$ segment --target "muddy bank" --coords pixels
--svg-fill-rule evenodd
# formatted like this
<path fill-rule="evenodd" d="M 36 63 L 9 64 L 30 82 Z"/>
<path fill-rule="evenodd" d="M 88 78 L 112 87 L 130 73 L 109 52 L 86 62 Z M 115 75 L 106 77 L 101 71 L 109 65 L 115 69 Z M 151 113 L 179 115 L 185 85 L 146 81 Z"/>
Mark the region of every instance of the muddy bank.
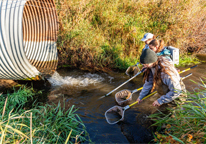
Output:
<path fill-rule="evenodd" d="M 0 79 L 0 91 L 4 91 L 4 90 L 12 87 L 18 84 L 16 82 L 12 80 Z"/>

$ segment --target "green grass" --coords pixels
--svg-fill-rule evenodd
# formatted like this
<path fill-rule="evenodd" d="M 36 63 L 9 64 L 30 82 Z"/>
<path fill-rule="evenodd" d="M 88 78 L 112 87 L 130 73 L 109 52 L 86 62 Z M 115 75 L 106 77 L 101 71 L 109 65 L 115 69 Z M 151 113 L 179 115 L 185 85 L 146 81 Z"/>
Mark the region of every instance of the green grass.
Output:
<path fill-rule="evenodd" d="M 44 105 L 37 104 L 33 105 L 31 109 L 27 107 L 28 100 L 34 96 L 33 88 L 27 88 L 23 87 L 16 91 L 16 90 L 11 94 L 5 94 L 0 96 L 0 127 L 1 131 L 0 135 L 1 139 L 0 143 L 32 143 L 30 142 L 37 143 L 64 143 L 66 142 L 70 143 L 87 141 L 86 136 L 88 139 L 88 134 L 84 125 L 79 116 L 75 114 L 76 110 L 73 105 L 70 109 L 66 110 L 61 106 L 59 102 L 58 106 L 46 104 Z"/>
<path fill-rule="evenodd" d="M 179 65 L 177 65 L 177 67 L 181 67 L 185 66 L 198 64 L 202 62 L 197 58 L 195 56 L 184 54 L 182 54 L 181 56 L 180 54 Z"/>
<path fill-rule="evenodd" d="M 205 133 L 206 125 L 206 86 L 203 81 L 201 85 L 203 89 L 200 89 L 190 93 L 188 93 L 188 99 L 184 104 L 180 105 L 173 109 L 169 109 L 169 114 L 164 114 L 160 112 L 155 114 L 150 115 L 150 119 L 151 118 L 156 122 L 152 125 L 158 127 L 156 132 L 154 141 L 160 143 L 178 143 L 176 142 L 183 143 L 206 143 L 206 131 Z M 166 127 L 162 126 L 166 125 Z"/>

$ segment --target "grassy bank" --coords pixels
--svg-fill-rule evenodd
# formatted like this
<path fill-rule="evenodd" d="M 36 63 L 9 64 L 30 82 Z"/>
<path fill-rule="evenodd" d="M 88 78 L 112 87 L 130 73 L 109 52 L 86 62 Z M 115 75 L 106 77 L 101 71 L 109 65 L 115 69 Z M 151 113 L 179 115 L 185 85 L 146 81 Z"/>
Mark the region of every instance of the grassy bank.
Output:
<path fill-rule="evenodd" d="M 171 45 L 180 49 L 181 54 L 187 53 L 187 50 L 194 51 L 199 50 L 206 45 L 206 38 L 204 34 L 206 31 L 205 25 L 206 21 L 206 1 L 198 0 L 187 0 L 189 1 L 181 0 L 173 1 L 151 0 L 140 0 L 136 1 L 132 0 L 110 0 L 112 1 L 102 0 L 56 0 L 57 11 L 60 24 L 60 30 L 58 36 L 59 65 L 65 67 L 70 66 L 82 68 L 87 68 L 96 70 L 119 69 L 125 69 L 129 66 L 135 64 L 138 60 L 142 49 L 145 45 L 140 40 L 146 32 L 151 32 L 158 36 L 165 41 L 166 45 Z"/>
<path fill-rule="evenodd" d="M 10 94 L 0 94 L 0 125 L 1 131 L 0 135 L 1 139 L 0 138 L 0 143 L 60 143 L 71 143 L 78 142 L 87 141 L 86 137 L 88 136 L 83 123 L 76 113 L 75 115 L 75 109 L 73 105 L 69 110 L 66 110 L 59 105 L 58 106 L 45 104 L 43 105 L 38 104 L 32 105 L 29 102 L 35 94 L 33 93 L 39 93 L 30 88 L 21 88 L 18 90 L 14 90 L 14 92 Z"/>
<path fill-rule="evenodd" d="M 154 142 L 161 143 L 198 143 L 196 144 L 202 143 L 206 143 L 206 130 L 205 132 L 206 126 L 206 85 L 204 84 L 201 86 L 205 89 L 198 90 L 199 92 L 188 93 L 188 99 L 186 103 L 173 109 L 169 109 L 169 114 L 157 113 L 159 114 L 154 114 L 150 116 L 155 122 L 154 126 L 158 126 L 157 132 L 155 132 L 155 137 Z"/>
<path fill-rule="evenodd" d="M 200 60 L 196 57 L 193 55 L 182 54 L 180 57 L 179 61 L 179 65 L 176 65 L 176 67 L 182 67 L 190 65 L 198 64 L 201 63 L 201 60 Z"/>

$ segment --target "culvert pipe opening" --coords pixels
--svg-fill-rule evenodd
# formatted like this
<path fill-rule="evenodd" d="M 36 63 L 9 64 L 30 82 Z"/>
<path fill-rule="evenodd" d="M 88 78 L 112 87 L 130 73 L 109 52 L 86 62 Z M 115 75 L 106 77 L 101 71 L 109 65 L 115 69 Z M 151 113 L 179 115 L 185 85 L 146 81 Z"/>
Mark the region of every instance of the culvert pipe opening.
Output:
<path fill-rule="evenodd" d="M 0 11 L 1 9 L 0 18 L 0 56 L 0 79 L 12 79 L 16 80 L 23 79 L 33 79 L 41 74 L 53 74 L 57 67 L 58 61 L 57 49 L 56 45 L 58 28 L 58 19 L 55 4 L 53 0 L 5 0 L 0 2 Z"/>

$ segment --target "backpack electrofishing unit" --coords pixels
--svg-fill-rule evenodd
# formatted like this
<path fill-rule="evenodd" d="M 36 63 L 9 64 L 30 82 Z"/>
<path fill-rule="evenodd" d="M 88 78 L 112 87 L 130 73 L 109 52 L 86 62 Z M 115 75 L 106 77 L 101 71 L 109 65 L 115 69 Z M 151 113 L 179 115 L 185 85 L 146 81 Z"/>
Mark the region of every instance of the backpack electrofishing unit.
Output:
<path fill-rule="evenodd" d="M 171 58 L 174 64 L 178 65 L 179 63 L 179 49 L 171 46 L 168 46 L 167 49 L 170 50 L 171 54 Z"/>

